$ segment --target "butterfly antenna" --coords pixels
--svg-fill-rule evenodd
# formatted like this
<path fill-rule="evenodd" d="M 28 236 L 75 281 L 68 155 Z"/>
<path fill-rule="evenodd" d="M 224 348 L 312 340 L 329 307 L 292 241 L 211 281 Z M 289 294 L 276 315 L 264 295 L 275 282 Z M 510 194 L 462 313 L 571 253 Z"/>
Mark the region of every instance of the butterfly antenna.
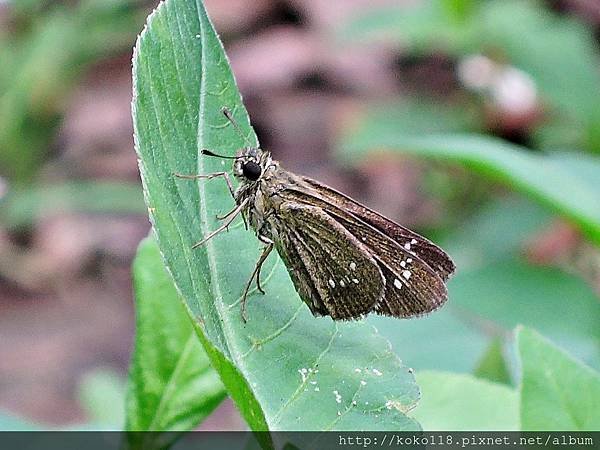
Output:
<path fill-rule="evenodd" d="M 251 148 L 255 147 L 248 139 L 246 135 L 244 134 L 231 112 L 227 107 L 223 107 L 222 112 L 232 125 L 239 135 L 245 142 L 248 147 Z"/>
<path fill-rule="evenodd" d="M 201 152 L 201 154 L 209 156 L 214 157 L 225 159 L 237 159 L 240 157 L 238 156 L 226 156 L 217 154 L 211 151 L 206 149 L 202 149 Z"/>

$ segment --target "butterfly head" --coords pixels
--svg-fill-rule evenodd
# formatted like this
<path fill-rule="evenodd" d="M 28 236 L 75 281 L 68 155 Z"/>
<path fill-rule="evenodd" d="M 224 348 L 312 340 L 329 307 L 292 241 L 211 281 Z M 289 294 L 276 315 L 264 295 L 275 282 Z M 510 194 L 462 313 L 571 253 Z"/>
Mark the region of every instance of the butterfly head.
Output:
<path fill-rule="evenodd" d="M 269 167 L 276 165 L 278 164 L 271 159 L 270 153 L 259 148 L 251 147 L 246 147 L 239 150 L 235 156 L 226 156 L 217 154 L 209 150 L 203 149 L 201 154 L 226 159 L 233 159 L 233 175 L 242 182 L 253 183 L 259 181 Z"/>
<path fill-rule="evenodd" d="M 270 166 L 272 161 L 269 152 L 256 148 L 249 147 L 241 149 L 237 152 L 233 168 L 234 176 L 242 181 L 253 182 L 260 180 L 266 169 Z"/>

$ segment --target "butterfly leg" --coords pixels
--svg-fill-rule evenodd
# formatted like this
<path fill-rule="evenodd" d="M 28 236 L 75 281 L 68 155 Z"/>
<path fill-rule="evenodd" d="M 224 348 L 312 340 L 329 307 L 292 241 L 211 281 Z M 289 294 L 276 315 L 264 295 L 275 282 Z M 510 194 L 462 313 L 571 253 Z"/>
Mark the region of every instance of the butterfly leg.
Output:
<path fill-rule="evenodd" d="M 222 177 L 226 182 L 231 195 L 235 200 L 235 190 L 232 183 L 228 172 L 216 172 L 211 174 L 201 175 L 189 175 L 177 173 L 174 173 L 174 176 L 184 179 L 205 179 L 210 180 L 218 177 Z"/>
<path fill-rule="evenodd" d="M 260 292 L 264 294 L 264 292 L 260 286 L 259 280 L 261 267 L 273 249 L 274 245 L 275 244 L 271 243 L 264 247 L 263 251 L 257 262 L 250 278 L 247 283 L 242 296 L 241 305 L 241 314 L 243 322 L 246 323 L 247 321 L 246 308 L 246 301 L 249 290 L 253 280 L 257 276 L 257 288 Z"/>
<path fill-rule="evenodd" d="M 256 277 L 256 285 L 257 289 L 260 293 L 264 295 L 265 293 L 260 284 L 260 276 L 261 272 L 262 264 L 258 267 L 258 269 Z M 257 236 L 260 241 L 268 245 L 267 246 L 271 246 L 269 253 L 272 249 L 273 245 L 274 244 L 272 240 L 258 233 Z"/>
<path fill-rule="evenodd" d="M 192 248 L 198 248 L 209 240 L 217 234 L 228 228 L 228 227 L 247 204 L 250 198 L 246 198 L 243 202 L 236 207 L 230 214 L 230 218 L 224 223 L 219 227 L 199 242 L 193 245 Z"/>
<path fill-rule="evenodd" d="M 233 214 L 237 209 L 237 207 L 234 207 L 232 210 L 225 214 L 221 216 L 222 215 L 218 215 L 216 216 L 217 220 L 223 220 L 227 218 Z"/>
<path fill-rule="evenodd" d="M 184 179 L 205 179 L 209 180 L 214 178 L 221 177 L 226 181 L 229 191 L 233 199 L 235 200 L 235 190 L 231 181 L 230 176 L 228 172 L 216 172 L 211 174 L 201 175 L 189 175 L 177 173 L 174 173 L 174 176 Z M 235 212 L 237 208 L 234 208 L 228 213 L 223 216 L 217 216 L 217 220 L 223 220 L 228 217 Z M 248 229 L 248 225 L 244 216 L 242 216 L 246 230 Z"/>
<path fill-rule="evenodd" d="M 217 215 L 216 218 L 218 220 L 223 220 L 230 216 L 230 215 L 235 213 L 237 209 L 237 208 L 238 207 L 234 208 L 229 212 L 224 215 L 221 216 Z M 248 230 L 248 224 L 246 218 L 244 214 L 242 214 L 242 217 L 244 225 L 246 230 Z"/>

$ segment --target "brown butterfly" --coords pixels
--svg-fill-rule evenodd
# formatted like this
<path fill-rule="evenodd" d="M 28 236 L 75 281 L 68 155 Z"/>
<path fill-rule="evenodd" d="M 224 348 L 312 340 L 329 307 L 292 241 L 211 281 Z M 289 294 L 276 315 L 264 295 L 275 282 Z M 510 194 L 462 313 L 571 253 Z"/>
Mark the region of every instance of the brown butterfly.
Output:
<path fill-rule="evenodd" d="M 266 245 L 244 290 L 241 303 L 242 317 L 246 322 L 245 304 L 248 292 L 255 278 L 259 292 L 264 293 L 260 285 L 260 273 L 263 263 L 274 248 L 284 262 L 299 295 L 315 316 L 329 316 L 336 320 L 358 319 L 371 312 L 401 318 L 418 316 L 435 310 L 447 300 L 446 282 L 456 266 L 445 252 L 427 239 L 368 208 L 339 192 L 314 180 L 286 171 L 273 159 L 268 151 L 248 145 L 237 152 L 235 157 L 218 155 L 205 149 L 201 154 L 234 160 L 232 173 L 240 183 L 235 190 L 227 172 L 219 172 L 206 175 L 176 175 L 181 178 L 204 179 L 224 177 L 236 205 L 234 209 L 219 219 L 225 222 L 193 247 L 199 247 L 229 226 L 239 214 L 255 230 L 258 239 Z M 244 136 L 228 109 L 224 108 L 223 113 L 239 133 Z"/>

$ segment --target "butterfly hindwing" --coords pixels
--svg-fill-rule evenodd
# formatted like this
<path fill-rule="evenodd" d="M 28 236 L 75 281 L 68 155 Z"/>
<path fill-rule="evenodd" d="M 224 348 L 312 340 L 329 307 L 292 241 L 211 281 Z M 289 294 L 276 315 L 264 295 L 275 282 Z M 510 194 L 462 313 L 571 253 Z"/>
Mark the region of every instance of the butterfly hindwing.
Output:
<path fill-rule="evenodd" d="M 386 280 L 386 288 L 384 296 L 374 309 L 378 313 L 398 317 L 409 317 L 421 315 L 432 311 L 441 306 L 447 299 L 447 290 L 444 282 L 433 269 L 418 256 L 412 249 L 401 245 L 370 225 L 356 219 L 340 210 L 334 210 L 330 213 L 335 216 L 337 221 L 354 235 L 364 237 L 372 256 L 376 259 Z"/>
<path fill-rule="evenodd" d="M 385 281 L 378 263 L 369 253 L 364 244 L 321 208 L 295 202 L 285 202 L 280 206 L 277 216 L 281 223 L 274 223 L 279 236 L 276 246 L 301 297 L 315 315 L 329 315 L 336 320 L 358 319 L 373 310 L 383 297 L 385 290 Z"/>

